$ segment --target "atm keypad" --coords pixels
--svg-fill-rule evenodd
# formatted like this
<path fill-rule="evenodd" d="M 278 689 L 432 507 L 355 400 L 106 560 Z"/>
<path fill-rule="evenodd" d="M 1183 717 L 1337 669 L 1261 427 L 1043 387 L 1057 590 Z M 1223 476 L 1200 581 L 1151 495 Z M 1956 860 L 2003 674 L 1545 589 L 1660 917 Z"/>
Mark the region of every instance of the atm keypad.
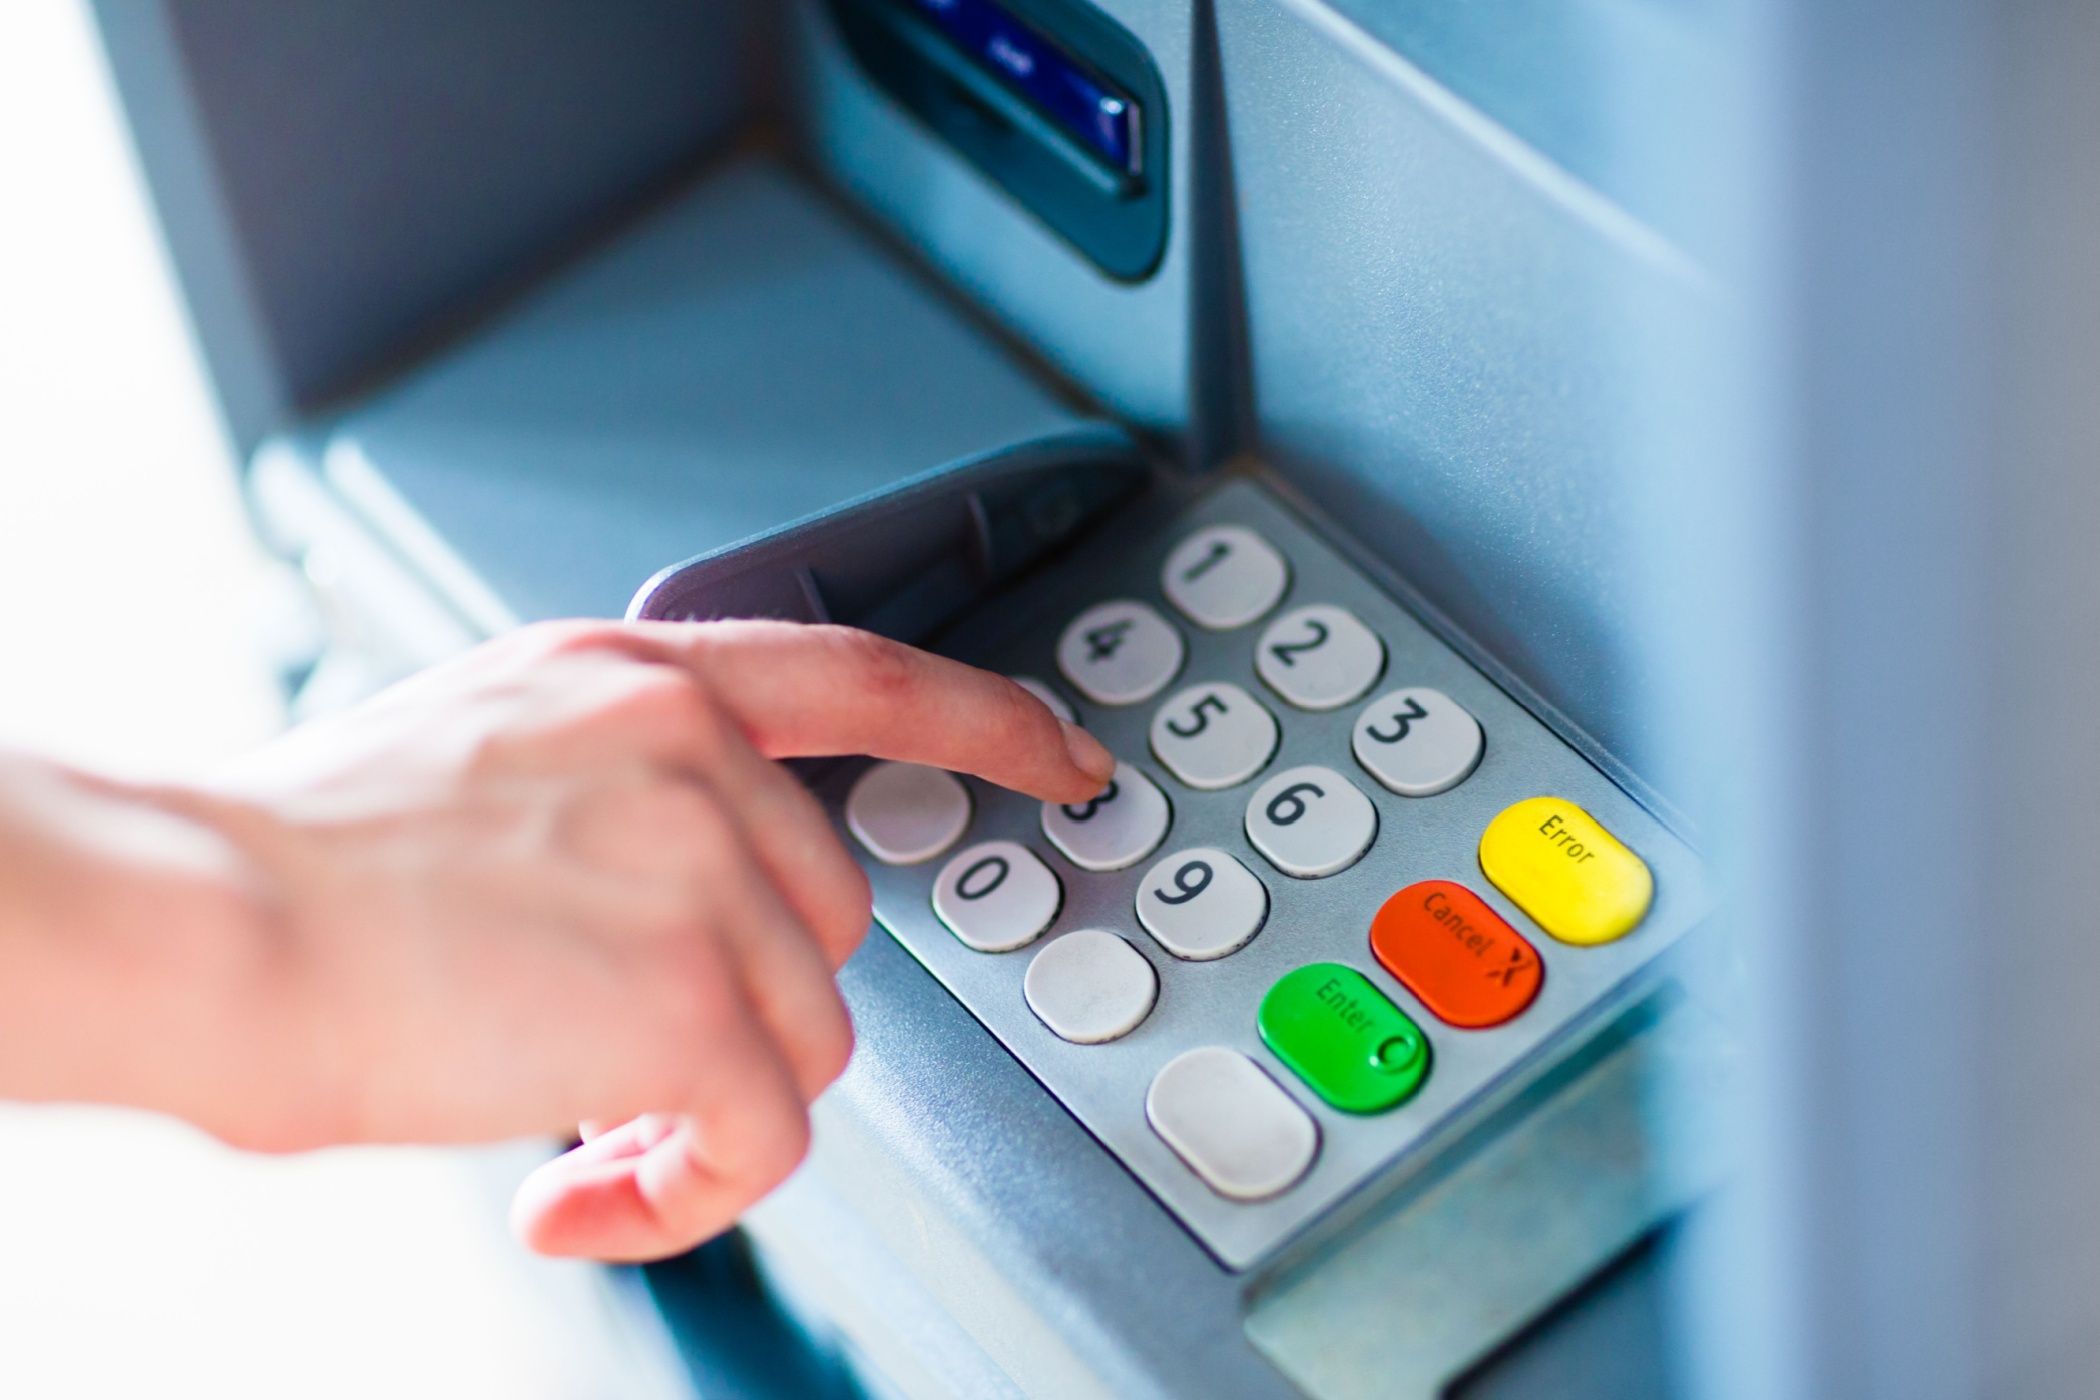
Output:
<path fill-rule="evenodd" d="M 1256 485 L 1219 487 L 1178 518 L 1131 524 L 1018 590 L 1008 617 L 995 606 L 940 649 L 1011 675 L 1121 755 L 1112 785 L 1087 803 L 1039 805 L 989 786 L 895 764 L 874 764 L 846 788 L 844 822 L 873 858 L 877 915 L 1228 1267 L 1246 1267 L 1370 1178 L 1395 1166 L 1598 1016 L 1701 909 L 1696 860 L 1655 819 Z"/>

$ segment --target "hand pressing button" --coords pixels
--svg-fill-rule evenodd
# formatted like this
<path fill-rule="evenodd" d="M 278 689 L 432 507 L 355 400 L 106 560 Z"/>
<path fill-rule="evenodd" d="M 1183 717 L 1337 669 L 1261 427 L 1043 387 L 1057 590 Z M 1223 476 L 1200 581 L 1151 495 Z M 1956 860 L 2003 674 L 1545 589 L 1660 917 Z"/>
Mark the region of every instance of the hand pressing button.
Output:
<path fill-rule="evenodd" d="M 1166 797 L 1150 779 L 1130 765 L 1119 763 L 1109 786 L 1095 798 L 1077 804 L 1043 804 L 1041 822 L 1045 835 L 1071 862 L 1085 870 L 1101 872 L 1123 869 L 1151 853 L 1163 840 L 1170 823 L 1170 809 Z"/>

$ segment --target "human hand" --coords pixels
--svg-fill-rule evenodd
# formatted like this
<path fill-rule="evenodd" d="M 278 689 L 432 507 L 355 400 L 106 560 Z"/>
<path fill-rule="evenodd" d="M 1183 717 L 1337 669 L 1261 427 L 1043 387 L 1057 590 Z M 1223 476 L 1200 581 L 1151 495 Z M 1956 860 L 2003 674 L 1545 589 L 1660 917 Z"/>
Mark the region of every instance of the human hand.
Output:
<path fill-rule="evenodd" d="M 638 1260 L 679 1251 L 724 1228 L 792 1169 L 807 1149 L 809 1103 L 847 1064 L 853 1034 L 832 977 L 870 924 L 870 890 L 812 797 L 770 758 L 858 752 L 963 770 L 1052 802 L 1093 796 L 1113 772 L 1109 753 L 1008 680 L 849 629 L 733 621 L 713 624 L 555 624 L 526 628 L 276 742 L 189 805 L 252 859 L 278 928 L 289 987 L 283 1055 L 228 1091 L 238 1101 L 196 1115 L 231 1140 L 274 1149 L 347 1141 L 466 1142 L 614 1124 L 527 1179 L 513 1213 L 523 1238 L 543 1252 Z"/>

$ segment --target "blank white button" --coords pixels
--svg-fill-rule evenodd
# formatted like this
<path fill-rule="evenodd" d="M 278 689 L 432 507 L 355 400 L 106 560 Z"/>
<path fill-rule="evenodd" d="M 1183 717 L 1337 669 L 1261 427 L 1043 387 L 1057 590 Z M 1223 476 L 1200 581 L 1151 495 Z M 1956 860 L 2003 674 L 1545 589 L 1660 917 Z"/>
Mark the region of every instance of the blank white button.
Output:
<path fill-rule="evenodd" d="M 1257 646 L 1256 665 L 1261 679 L 1292 705 L 1309 710 L 1329 710 L 1365 695 L 1385 668 L 1384 643 L 1353 614 L 1338 606 L 1321 604 L 1293 609 L 1266 628 Z"/>
<path fill-rule="evenodd" d="M 1037 698 L 1060 719 L 1068 723 L 1076 722 L 1076 715 L 1071 705 L 1044 682 L 1034 677 L 1022 675 L 1016 675 L 1009 677 Z"/>
<path fill-rule="evenodd" d="M 1152 721 L 1150 736 L 1154 753 L 1175 777 L 1192 787 L 1211 790 L 1227 788 L 1250 779 L 1268 763 L 1278 745 L 1278 724 L 1269 711 L 1239 686 L 1212 681 L 1179 691 L 1162 705 Z"/>
<path fill-rule="evenodd" d="M 1289 579 L 1289 568 L 1282 556 L 1254 531 L 1233 524 L 1202 528 L 1187 538 L 1170 553 L 1162 572 L 1162 590 L 1170 601 L 1198 625 L 1217 631 L 1247 625 L 1269 611 L 1282 596 Z"/>
<path fill-rule="evenodd" d="M 1074 864 L 1091 871 L 1112 871 L 1132 865 L 1158 847 L 1168 830 L 1171 812 L 1166 797 L 1147 776 L 1126 764 L 1118 763 L 1111 783 L 1102 794 L 1086 802 L 1062 805 L 1045 803 L 1042 809 L 1042 826 L 1046 835 Z"/>
<path fill-rule="evenodd" d="M 972 807 L 967 790 L 953 774 L 935 768 L 896 762 L 881 762 L 868 769 L 853 785 L 846 803 L 847 822 L 855 837 L 878 859 L 892 865 L 914 864 L 935 857 L 959 839 L 969 822 Z"/>
<path fill-rule="evenodd" d="M 1394 691 L 1377 699 L 1358 716 L 1351 746 L 1359 762 L 1386 788 L 1405 797 L 1425 797 L 1451 789 L 1471 774 L 1479 762 L 1484 745 L 1481 727 L 1472 715 L 1440 691 L 1418 687 Z"/>
<path fill-rule="evenodd" d="M 1057 660 L 1065 676 L 1087 698 L 1104 705 L 1134 704 L 1153 697 L 1171 681 L 1182 666 L 1186 647 L 1180 634 L 1156 609 L 1135 600 L 1115 600 L 1088 609 L 1067 626 L 1058 643 Z"/>
<path fill-rule="evenodd" d="M 1214 1191 L 1233 1200 L 1256 1201 L 1279 1194 L 1300 1180 L 1318 1155 L 1319 1137 L 1316 1122 L 1254 1062 L 1238 1052 L 1216 1045 L 1188 1050 L 1164 1066 L 1155 1077 L 1146 1097 L 1147 1118 L 1160 1137 Z"/>
<path fill-rule="evenodd" d="M 1024 978 L 1024 995 L 1030 1008 L 1057 1036 L 1074 1043 L 1091 1044 L 1118 1039 L 1136 1028 L 1150 1012 L 1157 996 L 1157 976 L 1149 962 L 1123 939 L 1102 929 L 1083 929 L 1055 938 L 1032 958 Z"/>
<path fill-rule="evenodd" d="M 964 944 L 979 951 L 997 953 L 1019 949 L 1038 938 L 1056 918 L 1063 892 L 1055 875 L 1036 855 L 1017 843 L 1002 840 L 979 843 L 958 854 L 946 866 L 934 885 L 933 906 L 938 916 Z"/>
<path fill-rule="evenodd" d="M 1256 790 L 1248 804 L 1244 823 L 1250 841 L 1264 857 L 1286 874 L 1299 878 L 1329 877 L 1354 864 L 1371 845 L 1377 830 L 1377 813 L 1368 798 L 1343 775 L 1324 766 L 1307 765 L 1282 772 Z"/>
<path fill-rule="evenodd" d="M 1226 956 L 1247 944 L 1261 929 L 1268 911 L 1268 894 L 1260 881 L 1230 854 L 1214 848 L 1198 847 L 1177 852 L 1154 865 L 1140 881 L 1134 903 L 1141 924 L 1169 953 L 1186 960 L 1209 960 Z"/>

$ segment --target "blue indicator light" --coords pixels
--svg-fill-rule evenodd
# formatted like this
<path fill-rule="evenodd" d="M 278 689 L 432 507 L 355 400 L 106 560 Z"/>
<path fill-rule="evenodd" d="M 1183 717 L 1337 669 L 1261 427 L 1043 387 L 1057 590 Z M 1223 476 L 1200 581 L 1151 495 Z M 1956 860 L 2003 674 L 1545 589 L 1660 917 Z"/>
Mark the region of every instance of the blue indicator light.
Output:
<path fill-rule="evenodd" d="M 1141 155 L 1139 109 L 1131 99 L 1087 71 L 1050 40 L 991 0 L 908 0 L 955 43 L 1007 86 L 1028 99 L 1081 143 L 1122 172 L 1138 173 Z"/>

